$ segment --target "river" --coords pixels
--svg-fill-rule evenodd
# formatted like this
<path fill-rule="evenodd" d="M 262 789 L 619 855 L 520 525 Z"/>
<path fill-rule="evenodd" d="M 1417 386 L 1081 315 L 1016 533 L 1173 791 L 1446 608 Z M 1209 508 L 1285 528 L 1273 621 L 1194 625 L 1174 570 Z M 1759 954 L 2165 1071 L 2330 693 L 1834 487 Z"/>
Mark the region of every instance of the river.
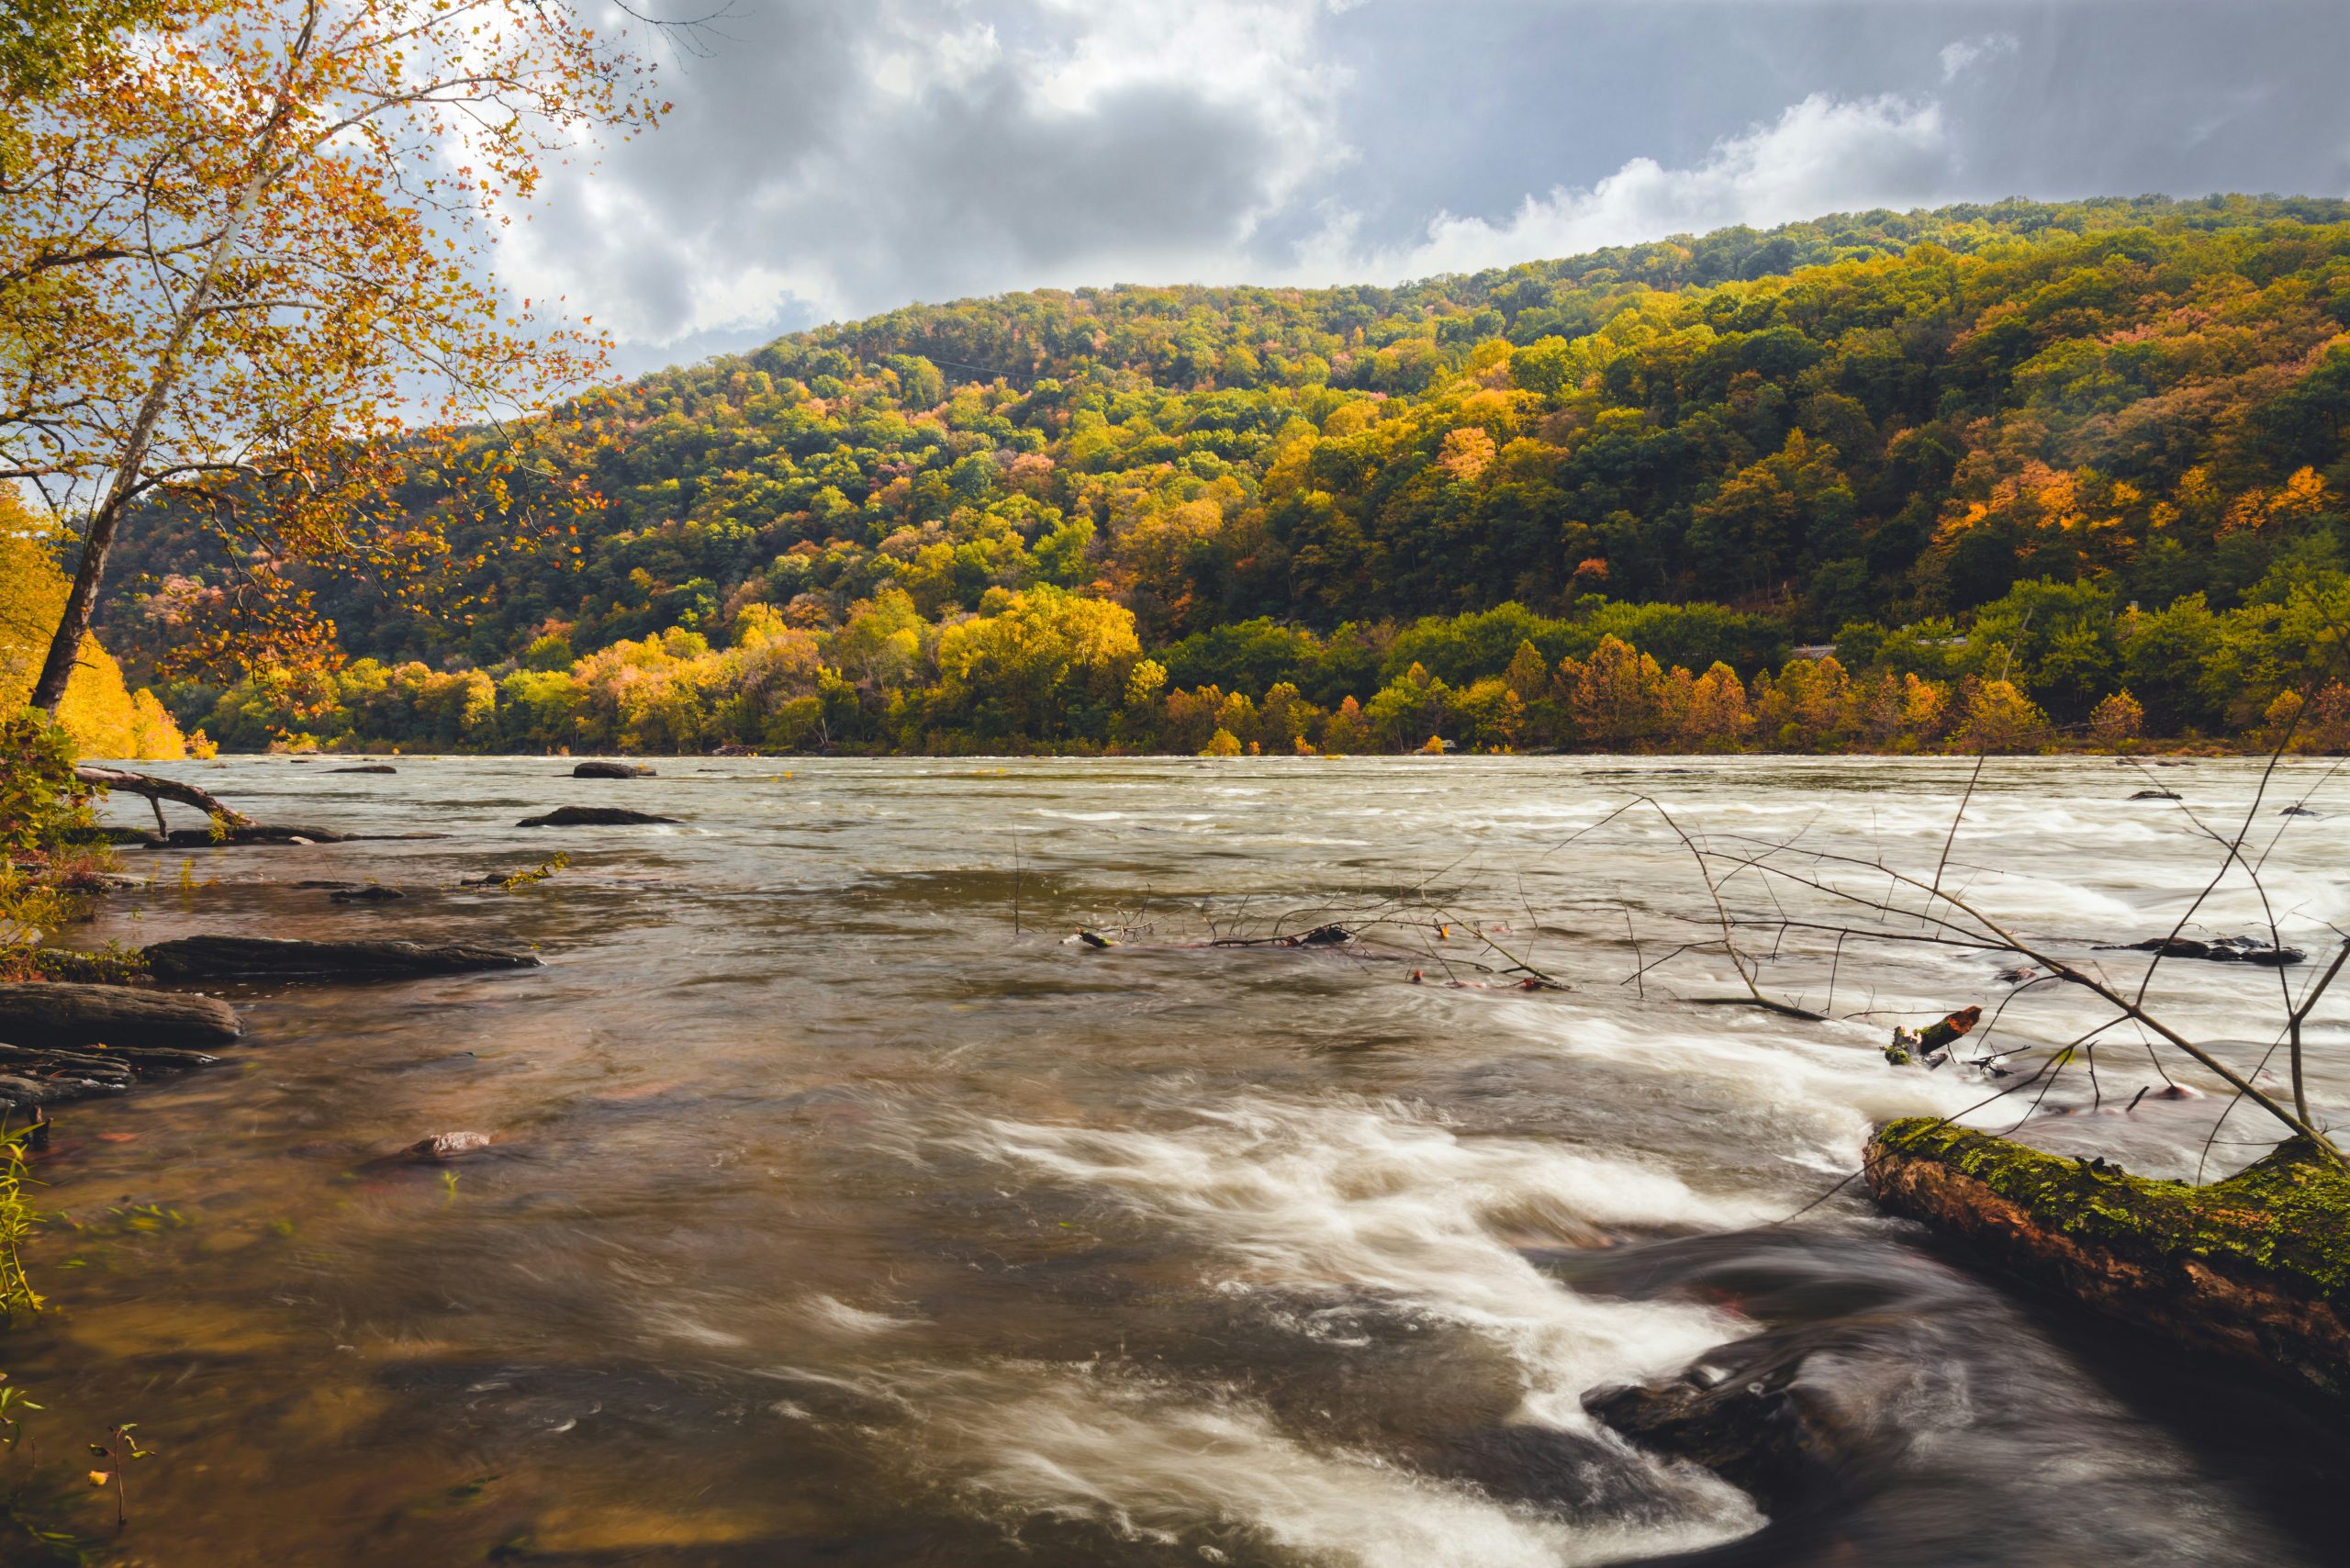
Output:
<path fill-rule="evenodd" d="M 1804 1564 L 2281 1565 L 2340 1561 L 2345 1450 L 2296 1411 L 2002 1292 L 1837 1186 L 1874 1120 L 1933 1112 L 2170 1175 L 2244 1164 L 2270 1137 L 2244 1110 L 2210 1137 L 2219 1098 L 2130 1100 L 2161 1080 L 2136 1039 L 2108 1036 L 2096 1063 L 1983 1106 L 2000 1085 L 1883 1060 L 1890 1024 L 2001 1000 L 1994 1047 L 2053 1046 L 2098 1016 L 2077 992 L 2004 985 L 1986 953 L 1742 926 L 1769 992 L 1827 1019 L 1698 1003 L 1740 991 L 1682 837 L 1887 861 L 1930 875 L 2067 956 L 2135 977 L 2148 958 L 2092 947 L 2165 933 L 2219 863 L 2193 822 L 2240 822 L 2258 766 L 1995 762 L 1952 832 L 1969 763 L 1851 759 L 659 760 L 656 779 L 574 782 L 560 759 L 398 757 L 397 775 L 339 775 L 336 761 L 252 756 L 186 773 L 260 819 L 443 838 L 124 855 L 144 881 L 75 940 L 140 942 L 197 930 L 535 944 L 546 969 L 371 986 L 235 991 L 250 1036 L 229 1065 L 62 1114 L 38 1201 L 60 1215 L 27 1253 L 51 1308 L 0 1339 L 12 1382 L 36 1398 L 41 1504 L 106 1562 L 187 1568 L 302 1564 L 1291 1564 L 1482 1568 L 1650 1561 Z M 1707 1474 L 1635 1452 L 1583 1416 L 1584 1390 L 1676 1372 L 1710 1346 L 1787 1326 L 1816 1327 L 1882 1396 L 1846 1486 L 1791 1529 Z M 2340 841 L 2350 786 L 2313 761 L 2284 767 L 2255 817 L 2266 894 L 2286 939 L 2316 950 L 2350 913 Z M 2174 1017 L 2246 1060 L 2274 1034 L 2277 970 L 2168 961 L 2150 994 Z M 157 1451 L 129 1468 L 129 1527 L 80 1479 L 82 1445 L 118 1419 Z M 517 818 L 561 803 L 625 803 L 680 818 L 675 826 L 522 831 Z M 1365 925 L 1364 951 L 1197 946 L 1332 920 Z M 2350 1102 L 2350 1027 L 2315 1031 L 2312 1098 L 2322 1113 Z M 2266 930 L 2257 895 L 2237 879 L 2201 910 L 2202 935 Z M 1822 906 L 1751 871 L 1724 889 L 1734 916 Z M 442 1167 L 391 1158 L 427 1134 L 490 1134 L 490 1153 Z M 520 891 L 455 885 L 561 852 L 569 865 Z M 303 880 L 400 884 L 399 902 L 338 905 Z M 1515 958 L 1572 988 L 1518 991 L 1493 972 Z"/>

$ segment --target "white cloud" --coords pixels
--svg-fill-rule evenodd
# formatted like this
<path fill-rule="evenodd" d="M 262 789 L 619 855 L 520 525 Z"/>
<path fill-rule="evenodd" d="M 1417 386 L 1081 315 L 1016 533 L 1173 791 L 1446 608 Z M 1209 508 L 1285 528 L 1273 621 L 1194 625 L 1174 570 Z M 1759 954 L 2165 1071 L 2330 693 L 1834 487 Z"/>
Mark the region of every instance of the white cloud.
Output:
<path fill-rule="evenodd" d="M 1199 0 L 1181 7 L 1098 0 L 1036 0 L 981 20 L 957 0 L 782 0 L 755 17 L 771 31 L 750 59 L 695 65 L 672 84 L 678 107 L 670 123 L 550 193 L 549 210 L 504 248 L 503 271 L 516 292 L 583 299 L 621 338 L 655 346 L 795 316 L 854 316 L 906 302 L 1032 286 L 1230 273 L 1263 224 L 1349 155 L 1337 121 L 1346 73 L 1321 45 L 1329 0 Z"/>
<path fill-rule="evenodd" d="M 1360 226 L 1352 213 L 1331 213 L 1322 232 L 1301 251 L 1294 271 L 1301 281 L 1394 280 L 1485 268 L 1739 225 L 1765 227 L 1841 210 L 1909 207 L 1948 189 L 1958 167 L 1958 152 L 1940 104 L 1886 96 L 1848 101 L 1815 95 L 1787 108 L 1775 121 L 1716 143 L 1703 162 L 1673 170 L 1638 157 L 1591 186 L 1528 196 L 1505 222 L 1440 213 L 1419 238 L 1404 245 L 1364 251 L 1356 244 Z"/>
<path fill-rule="evenodd" d="M 2021 46 L 2020 39 L 2013 33 L 1999 31 L 1951 42 L 1939 54 L 1944 83 L 1952 82 L 1976 66 L 1998 58 L 2018 53 Z"/>

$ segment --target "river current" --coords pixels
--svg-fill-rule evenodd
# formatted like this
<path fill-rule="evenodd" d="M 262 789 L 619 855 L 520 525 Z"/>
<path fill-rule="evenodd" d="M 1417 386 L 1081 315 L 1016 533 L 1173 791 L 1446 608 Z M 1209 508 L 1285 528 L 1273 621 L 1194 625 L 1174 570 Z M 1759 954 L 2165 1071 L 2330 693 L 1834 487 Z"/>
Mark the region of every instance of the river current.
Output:
<path fill-rule="evenodd" d="M 226 1066 L 61 1112 L 38 1201 L 58 1215 L 26 1257 L 51 1307 L 0 1339 L 11 1382 L 39 1398 L 36 1501 L 107 1562 L 186 1568 L 301 1564 L 1285 1564 L 1488 1568 L 1588 1563 L 2287 1565 L 2342 1561 L 2345 1450 L 2297 1410 L 2007 1292 L 1838 1185 L 1879 1119 L 1943 1114 L 2156 1174 L 2224 1174 L 2274 1141 L 2256 1113 L 2137 1092 L 2165 1083 L 2134 1030 L 2103 1035 L 2094 1059 L 1994 1100 L 2014 1080 L 1886 1064 L 1889 1029 L 1984 1003 L 1989 1045 L 2026 1073 L 2102 1016 L 2079 993 L 1997 980 L 2013 958 L 1910 941 L 1837 939 L 1830 898 L 1751 870 L 1721 888 L 1765 992 L 1823 1019 L 1709 1003 L 1743 994 L 1684 834 L 1814 870 L 1880 859 L 1944 883 L 2052 950 L 2135 981 L 2148 955 L 2095 949 L 2166 933 L 2210 878 L 2260 777 L 2256 764 L 1996 761 L 1952 830 L 1971 763 L 1838 759 L 660 760 L 650 780 L 574 781 L 562 759 L 397 757 L 393 776 L 274 756 L 185 771 L 262 820 L 437 838 L 123 855 L 140 881 L 74 940 L 139 943 L 195 931 L 533 944 L 545 969 L 386 984 L 236 990 L 249 1036 Z M 1636 1451 L 1583 1415 L 1585 1390 L 1676 1373 L 1711 1348 L 1767 1328 L 1822 1333 L 1874 1403 L 1844 1485 L 1797 1521 L 1772 1520 L 1711 1474 Z M 2350 780 L 2307 762 L 2283 767 L 2254 818 L 2266 901 L 2238 875 L 2199 910 L 2191 935 L 2278 934 L 2317 954 L 2350 917 Z M 2148 997 L 2248 1069 L 2276 1036 L 2277 970 L 2166 960 Z M 156 1456 L 129 1467 L 128 1529 L 78 1473 L 108 1421 L 133 1421 Z M 2311 1036 L 2316 1114 L 2350 1103 L 2350 1032 L 2340 1006 Z M 628 804 L 676 825 L 528 830 L 516 819 L 562 803 Z M 1337 922 L 1362 934 L 1346 948 L 1205 945 Z M 488 1153 L 444 1165 L 398 1159 L 418 1138 L 485 1133 Z M 561 853 L 568 865 L 518 890 L 458 884 Z M 399 885 L 397 902 L 331 903 L 326 879 Z M 1516 962 L 1567 989 L 1512 989 Z"/>

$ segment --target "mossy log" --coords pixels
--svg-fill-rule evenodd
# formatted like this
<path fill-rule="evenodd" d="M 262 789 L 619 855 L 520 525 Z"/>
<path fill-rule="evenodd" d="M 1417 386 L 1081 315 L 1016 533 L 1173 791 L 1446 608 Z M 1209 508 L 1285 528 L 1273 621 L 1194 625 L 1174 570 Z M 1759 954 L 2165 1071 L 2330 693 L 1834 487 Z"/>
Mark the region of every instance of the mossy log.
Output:
<path fill-rule="evenodd" d="M 2350 1400 L 2350 1175 L 2304 1139 L 2289 1140 L 2234 1177 L 2206 1186 L 2133 1176 L 2109 1162 L 2055 1155 L 1923 1117 L 1888 1123 L 1867 1146 L 1864 1170 L 1881 1204 L 1930 1225 L 2010 1275 L 2106 1316 L 2135 1324 L 2197 1355 L 2220 1358 L 2339 1403 Z"/>

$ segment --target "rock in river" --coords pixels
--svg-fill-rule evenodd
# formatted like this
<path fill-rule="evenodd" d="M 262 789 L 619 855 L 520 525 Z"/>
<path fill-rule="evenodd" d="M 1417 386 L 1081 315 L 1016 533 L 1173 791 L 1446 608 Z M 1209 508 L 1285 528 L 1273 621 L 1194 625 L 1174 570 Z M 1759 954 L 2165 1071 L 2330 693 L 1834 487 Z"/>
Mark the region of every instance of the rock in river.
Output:
<path fill-rule="evenodd" d="M 596 826 L 673 823 L 678 819 L 621 808 L 564 806 L 539 816 L 521 819 L 516 825 L 523 827 L 552 826 Z"/>
<path fill-rule="evenodd" d="M 403 1152 L 413 1159 L 440 1163 L 443 1163 L 487 1152 L 494 1142 L 488 1135 L 467 1131 L 453 1131 L 431 1135 L 411 1145 Z"/>
<path fill-rule="evenodd" d="M 579 762 L 573 770 L 572 777 L 582 778 L 627 778 L 655 777 L 657 772 L 653 767 L 607 759 L 590 759 Z"/>
<path fill-rule="evenodd" d="M 97 1094 L 121 1092 L 128 1085 L 128 1080 L 64 1076 L 31 1078 L 11 1073 L 0 1073 L 0 1105 L 12 1109 L 57 1103 Z"/>
<path fill-rule="evenodd" d="M 154 944 L 144 950 L 150 971 L 159 978 L 174 980 L 258 979 L 364 980 L 540 966 L 543 960 L 531 953 L 464 944 L 430 946 L 400 940 L 314 941 L 205 935 Z"/>
<path fill-rule="evenodd" d="M 241 1024 L 232 1007 L 214 998 L 163 993 L 121 986 L 41 982 L 0 985 L 0 1039 L 21 1047 L 70 1049 L 99 1044 L 203 1049 L 234 1043 L 241 1035 Z"/>
<path fill-rule="evenodd" d="M 1677 1378 L 1638 1385 L 1593 1390 L 1582 1398 L 1587 1413 L 1644 1448 L 1705 1466 L 1752 1495 L 1774 1517 L 1870 1487 L 1900 1457 L 1907 1441 L 1899 1416 L 1907 1368 L 1892 1358 L 1854 1354 L 1838 1344 L 1839 1331 L 1832 1327 L 1769 1332 L 1714 1350 Z"/>
<path fill-rule="evenodd" d="M 342 842 L 352 836 L 323 828 L 279 824 L 225 826 L 217 834 L 212 828 L 175 828 L 164 839 L 170 847 L 208 847 L 217 846 L 306 845 Z"/>

